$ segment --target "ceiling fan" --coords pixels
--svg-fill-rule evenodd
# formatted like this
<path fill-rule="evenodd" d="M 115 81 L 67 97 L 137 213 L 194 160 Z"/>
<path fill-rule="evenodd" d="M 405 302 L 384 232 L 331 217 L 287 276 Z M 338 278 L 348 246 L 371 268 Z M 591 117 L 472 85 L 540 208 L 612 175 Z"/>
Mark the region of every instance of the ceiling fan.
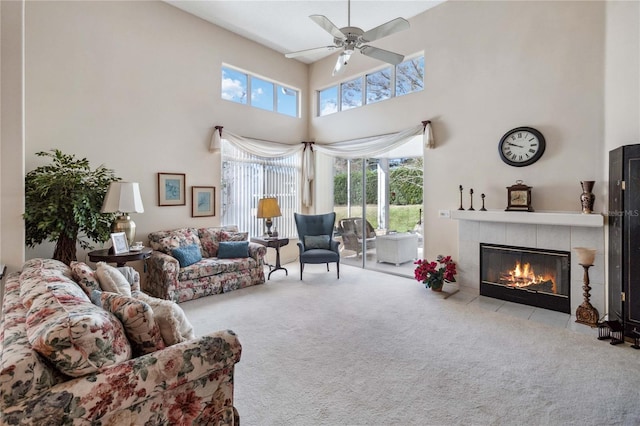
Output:
<path fill-rule="evenodd" d="M 311 15 L 310 18 L 317 24 L 334 37 L 333 41 L 334 45 L 319 47 L 285 54 L 285 57 L 292 58 L 309 54 L 326 51 L 331 51 L 342 48 L 344 50 L 340 53 L 332 74 L 334 76 L 341 72 L 347 64 L 351 56 L 356 49 L 365 55 L 395 65 L 400 63 L 405 59 L 403 55 L 364 44 L 371 42 L 401 31 L 408 29 L 410 25 L 408 21 L 399 17 L 378 26 L 366 32 L 358 27 L 352 27 L 350 21 L 350 0 L 348 0 L 348 25 L 342 28 L 338 28 L 326 17 L 322 15 Z"/>

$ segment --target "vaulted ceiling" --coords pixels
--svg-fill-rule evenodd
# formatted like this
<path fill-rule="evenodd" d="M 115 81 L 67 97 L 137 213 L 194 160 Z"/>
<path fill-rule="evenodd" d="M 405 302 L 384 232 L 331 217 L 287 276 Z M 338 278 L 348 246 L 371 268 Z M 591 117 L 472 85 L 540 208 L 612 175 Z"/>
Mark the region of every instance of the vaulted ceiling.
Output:
<path fill-rule="evenodd" d="M 219 26 L 284 54 L 285 53 L 331 45 L 333 41 L 332 36 L 311 20 L 309 16 L 315 14 L 324 15 L 339 28 L 347 26 L 349 13 L 348 0 L 296 0 L 292 1 L 272 0 L 250 1 L 239 0 L 231 1 L 221 1 L 165 0 L 167 3 Z M 351 26 L 359 27 L 366 31 L 397 17 L 409 19 L 441 3 L 446 0 L 421 1 L 353 0 L 350 4 Z M 322 52 L 295 58 L 305 63 L 311 63 L 329 55 L 333 52 Z"/>

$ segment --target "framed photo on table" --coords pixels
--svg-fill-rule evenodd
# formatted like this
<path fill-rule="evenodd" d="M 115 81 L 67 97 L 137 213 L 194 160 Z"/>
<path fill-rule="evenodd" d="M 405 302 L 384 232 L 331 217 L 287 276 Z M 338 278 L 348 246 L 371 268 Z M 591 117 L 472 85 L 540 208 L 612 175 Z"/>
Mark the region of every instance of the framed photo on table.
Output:
<path fill-rule="evenodd" d="M 184 173 L 158 173 L 158 202 L 159 206 L 169 206 L 186 205 L 185 196 L 185 182 L 186 178 Z"/>
<path fill-rule="evenodd" d="M 113 250 L 113 254 L 121 254 L 129 252 L 129 248 L 127 238 L 124 232 L 120 232 L 116 233 L 111 233 L 111 239 Z"/>
<path fill-rule="evenodd" d="M 192 217 L 196 217 L 215 216 L 215 187 L 203 186 L 192 186 Z"/>

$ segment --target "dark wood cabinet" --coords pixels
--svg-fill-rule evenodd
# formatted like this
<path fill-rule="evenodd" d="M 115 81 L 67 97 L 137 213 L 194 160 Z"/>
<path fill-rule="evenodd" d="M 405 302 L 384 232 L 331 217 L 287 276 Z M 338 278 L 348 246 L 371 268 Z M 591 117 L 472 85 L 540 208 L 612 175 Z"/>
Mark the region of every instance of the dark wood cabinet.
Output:
<path fill-rule="evenodd" d="M 610 320 L 618 320 L 623 324 L 625 335 L 633 335 L 634 330 L 640 331 L 640 144 L 619 147 L 609 152 L 609 197 L 608 216 L 609 236 L 608 269 L 609 301 L 608 312 Z"/>

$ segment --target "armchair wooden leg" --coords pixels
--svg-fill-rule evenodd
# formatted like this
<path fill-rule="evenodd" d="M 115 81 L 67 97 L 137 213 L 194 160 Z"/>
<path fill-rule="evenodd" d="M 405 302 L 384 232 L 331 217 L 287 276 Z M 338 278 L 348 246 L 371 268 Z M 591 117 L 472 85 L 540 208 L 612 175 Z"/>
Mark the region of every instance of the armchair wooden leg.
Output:
<path fill-rule="evenodd" d="M 304 263 L 300 262 L 300 280 L 302 280 L 302 276 L 304 267 Z"/>
<path fill-rule="evenodd" d="M 337 271 L 337 279 L 339 279 L 339 262 L 336 263 Z"/>
<path fill-rule="evenodd" d="M 326 264 L 327 268 L 327 272 L 329 272 L 330 268 L 329 270 L 329 263 Z"/>

